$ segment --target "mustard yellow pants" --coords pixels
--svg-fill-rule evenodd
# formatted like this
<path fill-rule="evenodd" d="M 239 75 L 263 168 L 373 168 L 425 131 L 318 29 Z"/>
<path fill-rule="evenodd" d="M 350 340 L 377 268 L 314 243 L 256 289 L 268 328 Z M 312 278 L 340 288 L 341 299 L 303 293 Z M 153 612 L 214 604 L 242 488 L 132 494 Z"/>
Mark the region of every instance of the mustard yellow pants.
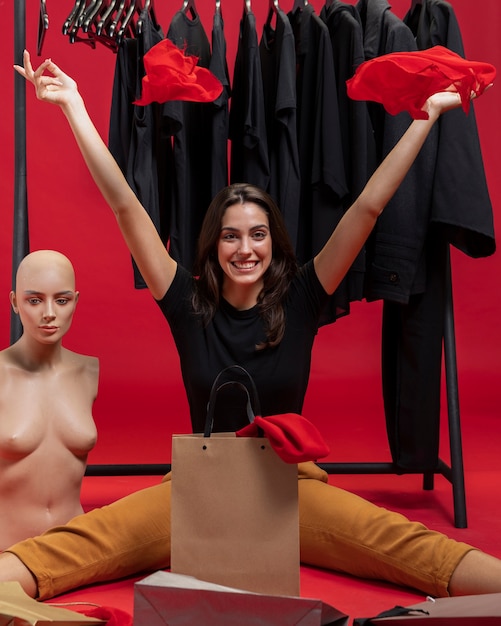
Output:
<path fill-rule="evenodd" d="M 360 577 L 383 580 L 411 587 L 433 596 L 446 596 L 451 575 L 459 562 L 472 547 L 448 538 L 398 514 L 374 505 L 359 497 L 327 483 L 327 474 L 313 463 L 299 464 L 299 496 L 301 561 L 306 564 L 348 573 Z M 40 536 L 20 542 L 7 550 L 18 556 L 34 575 L 38 583 L 39 599 L 43 600 L 83 585 L 113 580 L 124 576 L 166 568 L 170 563 L 170 474 L 161 483 L 129 495 L 112 504 L 76 517 L 66 525 L 54 528 Z"/>

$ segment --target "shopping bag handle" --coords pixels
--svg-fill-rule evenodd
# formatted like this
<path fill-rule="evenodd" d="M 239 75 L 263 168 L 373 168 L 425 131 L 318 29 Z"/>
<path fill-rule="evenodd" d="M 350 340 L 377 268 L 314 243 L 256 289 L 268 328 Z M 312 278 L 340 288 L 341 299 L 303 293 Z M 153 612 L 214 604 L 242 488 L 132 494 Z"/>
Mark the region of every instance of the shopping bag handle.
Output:
<path fill-rule="evenodd" d="M 232 365 L 220 371 L 213 383 L 208 401 L 204 437 L 210 437 L 213 429 L 216 397 L 220 390 L 229 385 L 234 385 L 243 389 L 247 396 L 246 410 L 249 423 L 253 423 L 255 414 L 261 415 L 259 399 L 256 386 L 251 376 L 246 369 L 238 365 Z M 220 381 L 228 375 L 230 371 L 238 371 L 246 377 L 247 383 L 239 381 L 233 379 L 222 382 Z"/>

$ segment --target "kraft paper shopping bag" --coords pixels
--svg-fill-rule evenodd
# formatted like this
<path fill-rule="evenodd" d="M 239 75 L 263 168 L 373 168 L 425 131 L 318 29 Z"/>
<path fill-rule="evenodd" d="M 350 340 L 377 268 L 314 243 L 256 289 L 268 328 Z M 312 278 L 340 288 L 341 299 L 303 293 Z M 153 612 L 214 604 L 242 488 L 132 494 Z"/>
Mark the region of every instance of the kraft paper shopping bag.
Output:
<path fill-rule="evenodd" d="M 234 433 L 212 433 L 209 424 L 207 435 L 174 435 L 172 441 L 171 572 L 191 575 L 203 580 L 257 592 L 287 595 L 299 595 L 299 525 L 297 479 L 297 466 L 281 460 L 265 437 L 236 437 Z M 220 386 L 216 382 L 211 395 L 212 401 Z M 208 424 L 214 418 L 208 410 Z"/>

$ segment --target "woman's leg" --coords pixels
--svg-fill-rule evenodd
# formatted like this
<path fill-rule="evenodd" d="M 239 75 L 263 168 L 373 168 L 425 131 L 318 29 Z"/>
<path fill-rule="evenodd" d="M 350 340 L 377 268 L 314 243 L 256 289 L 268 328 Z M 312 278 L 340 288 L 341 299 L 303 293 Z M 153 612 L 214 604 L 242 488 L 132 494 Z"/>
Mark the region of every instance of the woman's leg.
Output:
<path fill-rule="evenodd" d="M 429 530 L 423 524 L 411 522 L 403 516 L 372 504 L 353 494 L 327 484 L 327 474 L 313 464 L 301 464 L 299 486 L 301 559 L 304 563 L 348 573 L 359 577 L 383 580 L 414 588 L 434 596 L 449 596 L 449 583 L 454 572 L 464 557 L 475 552 L 472 547 L 448 538 L 441 533 Z"/>
<path fill-rule="evenodd" d="M 0 556 L 0 580 L 20 580 L 27 593 L 43 600 L 83 585 L 111 580 L 145 571 L 152 571 L 167 567 L 170 563 L 170 504 L 171 482 L 167 481 L 160 484 L 134 493 L 111 504 L 76 517 L 64 526 L 55 527 L 38 537 L 18 543 Z M 36 581 L 37 590 L 34 594 L 33 581 L 22 565 L 30 571 Z M 6 570 L 10 563 L 13 571 Z"/>

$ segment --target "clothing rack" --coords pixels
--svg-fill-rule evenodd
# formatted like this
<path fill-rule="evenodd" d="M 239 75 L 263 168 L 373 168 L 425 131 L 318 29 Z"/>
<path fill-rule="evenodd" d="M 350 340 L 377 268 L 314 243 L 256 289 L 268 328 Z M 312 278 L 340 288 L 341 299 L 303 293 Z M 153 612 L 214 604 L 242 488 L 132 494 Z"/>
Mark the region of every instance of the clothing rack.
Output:
<path fill-rule="evenodd" d="M 14 163 L 14 213 L 12 263 L 12 285 L 15 285 L 15 276 L 17 268 L 22 259 L 30 251 L 29 241 L 27 191 L 26 142 L 26 80 L 14 71 L 15 148 Z M 24 0 L 19 0 L 14 3 L 14 58 L 16 63 L 20 63 L 26 43 L 26 8 Z M 18 315 L 11 309 L 11 322 L 10 343 L 14 343 L 22 334 L 22 326 Z"/>
<path fill-rule="evenodd" d="M 452 485 L 454 509 L 454 523 L 457 528 L 467 528 L 466 504 L 459 406 L 458 385 L 450 258 L 450 251 L 448 246 L 447 255 L 445 307 L 443 335 L 448 412 L 449 439 L 451 460 L 450 466 L 440 459 L 435 470 L 423 473 L 423 489 L 432 490 L 434 486 L 434 475 L 439 474 L 445 477 Z M 15 161 L 13 251 L 12 256 L 12 284 L 14 284 L 16 269 L 22 259 L 29 251 L 26 150 L 26 84 L 24 78 L 15 73 L 14 81 L 15 119 Z M 85 476 L 162 475 L 170 470 L 171 464 L 88 464 Z M 364 462 L 360 463 L 318 463 L 330 474 L 422 474 L 419 470 L 414 471 L 402 470 L 393 463 Z M 26 8 L 24 0 L 17 0 L 14 4 L 14 62 L 19 63 L 26 45 Z M 21 336 L 22 330 L 19 318 L 11 310 L 11 344 Z"/>

